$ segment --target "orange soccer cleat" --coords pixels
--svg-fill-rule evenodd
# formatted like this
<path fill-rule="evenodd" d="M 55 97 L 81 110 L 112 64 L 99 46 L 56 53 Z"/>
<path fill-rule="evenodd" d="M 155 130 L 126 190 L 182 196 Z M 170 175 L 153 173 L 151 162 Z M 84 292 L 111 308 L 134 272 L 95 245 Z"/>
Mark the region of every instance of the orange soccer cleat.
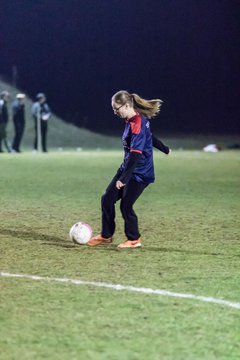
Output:
<path fill-rule="evenodd" d="M 119 244 L 118 247 L 119 248 L 138 248 L 142 247 L 141 241 L 140 237 L 138 240 L 128 240 L 124 242 Z"/>
<path fill-rule="evenodd" d="M 96 236 L 91 238 L 87 243 L 88 246 L 96 246 L 106 244 L 108 244 L 112 243 L 113 239 L 112 237 L 109 238 L 105 238 L 100 234 Z"/>

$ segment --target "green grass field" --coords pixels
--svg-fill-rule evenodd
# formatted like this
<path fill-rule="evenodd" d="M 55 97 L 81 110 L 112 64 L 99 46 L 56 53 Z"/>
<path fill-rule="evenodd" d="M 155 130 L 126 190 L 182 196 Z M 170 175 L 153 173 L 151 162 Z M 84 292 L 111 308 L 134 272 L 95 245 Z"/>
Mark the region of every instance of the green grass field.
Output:
<path fill-rule="evenodd" d="M 240 304 L 240 220 L 240 159 L 238 151 L 225 151 L 214 154 L 197 151 L 176 151 L 169 157 L 155 152 L 156 182 L 147 189 L 134 207 L 138 214 L 144 249 L 118 251 L 115 245 L 124 240 L 123 223 L 117 204 L 117 226 L 114 244 L 93 248 L 74 245 L 67 236 L 72 224 L 80 220 L 88 222 L 96 234 L 101 230 L 100 197 L 122 159 L 122 151 L 84 151 L 62 153 L 34 154 L 27 152 L 19 155 L 3 154 L 0 158 L 0 189 L 1 193 L 0 226 L 0 271 L 5 273 L 36 275 L 44 277 L 76 279 L 137 287 L 166 290 L 177 293 L 221 299 Z M 215 302 L 210 303 L 198 300 L 132 292 L 127 290 L 119 291 L 109 288 L 50 281 L 6 277 L 0 276 L 0 360 L 11 360 L 50 359 L 133 360 L 240 359 L 240 309 Z"/>

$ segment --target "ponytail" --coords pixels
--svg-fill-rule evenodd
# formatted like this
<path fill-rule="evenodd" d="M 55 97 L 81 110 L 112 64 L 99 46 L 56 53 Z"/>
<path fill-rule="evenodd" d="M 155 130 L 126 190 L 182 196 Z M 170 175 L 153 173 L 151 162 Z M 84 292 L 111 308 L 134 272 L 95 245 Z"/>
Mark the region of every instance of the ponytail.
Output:
<path fill-rule="evenodd" d="M 138 95 L 136 94 L 132 94 L 133 100 L 133 105 L 136 110 L 140 113 L 148 118 L 152 118 L 156 116 L 160 111 L 161 103 L 162 105 L 162 100 L 158 99 L 147 100 L 142 98 Z"/>
<path fill-rule="evenodd" d="M 147 100 L 143 98 L 136 94 L 131 94 L 126 91 L 122 90 L 113 95 L 112 100 L 118 104 L 123 105 L 127 103 L 131 105 L 135 110 L 149 119 L 154 117 L 160 112 L 160 108 L 162 103 L 162 100 L 158 99 Z"/>

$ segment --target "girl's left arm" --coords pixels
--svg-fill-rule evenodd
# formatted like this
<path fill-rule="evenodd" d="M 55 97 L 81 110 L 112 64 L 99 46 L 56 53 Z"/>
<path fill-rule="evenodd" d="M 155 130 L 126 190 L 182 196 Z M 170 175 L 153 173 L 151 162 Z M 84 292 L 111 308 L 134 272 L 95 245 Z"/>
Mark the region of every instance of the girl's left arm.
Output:
<path fill-rule="evenodd" d="M 171 149 L 167 146 L 162 143 L 162 141 L 157 138 L 152 134 L 152 139 L 153 147 L 157 148 L 159 150 L 167 155 L 171 153 Z"/>

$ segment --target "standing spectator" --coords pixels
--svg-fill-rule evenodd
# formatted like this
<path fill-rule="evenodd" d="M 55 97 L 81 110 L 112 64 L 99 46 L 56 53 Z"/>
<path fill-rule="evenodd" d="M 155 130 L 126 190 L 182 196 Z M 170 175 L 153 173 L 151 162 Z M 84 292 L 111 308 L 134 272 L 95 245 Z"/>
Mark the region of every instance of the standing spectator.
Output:
<path fill-rule="evenodd" d="M 0 93 L 0 152 L 3 152 L 2 145 L 2 140 L 8 152 L 11 152 L 11 149 L 7 139 L 7 134 L 6 129 L 8 121 L 8 109 L 7 104 L 10 95 L 8 91 L 5 90 Z"/>
<path fill-rule="evenodd" d="M 15 134 L 12 146 L 12 152 L 15 152 L 20 153 L 20 146 L 25 126 L 25 103 L 24 105 L 26 95 L 20 93 L 16 95 L 16 99 L 14 100 L 12 105 L 13 119 Z"/>
<path fill-rule="evenodd" d="M 43 152 L 47 152 L 47 140 L 48 120 L 49 120 L 51 116 L 51 112 L 49 107 L 46 101 L 46 95 L 43 93 L 38 93 L 36 97 L 36 102 L 33 104 L 32 109 L 32 113 L 35 123 L 35 131 L 34 150 L 38 150 L 40 149 L 40 145 L 42 145 L 42 150 Z"/>

